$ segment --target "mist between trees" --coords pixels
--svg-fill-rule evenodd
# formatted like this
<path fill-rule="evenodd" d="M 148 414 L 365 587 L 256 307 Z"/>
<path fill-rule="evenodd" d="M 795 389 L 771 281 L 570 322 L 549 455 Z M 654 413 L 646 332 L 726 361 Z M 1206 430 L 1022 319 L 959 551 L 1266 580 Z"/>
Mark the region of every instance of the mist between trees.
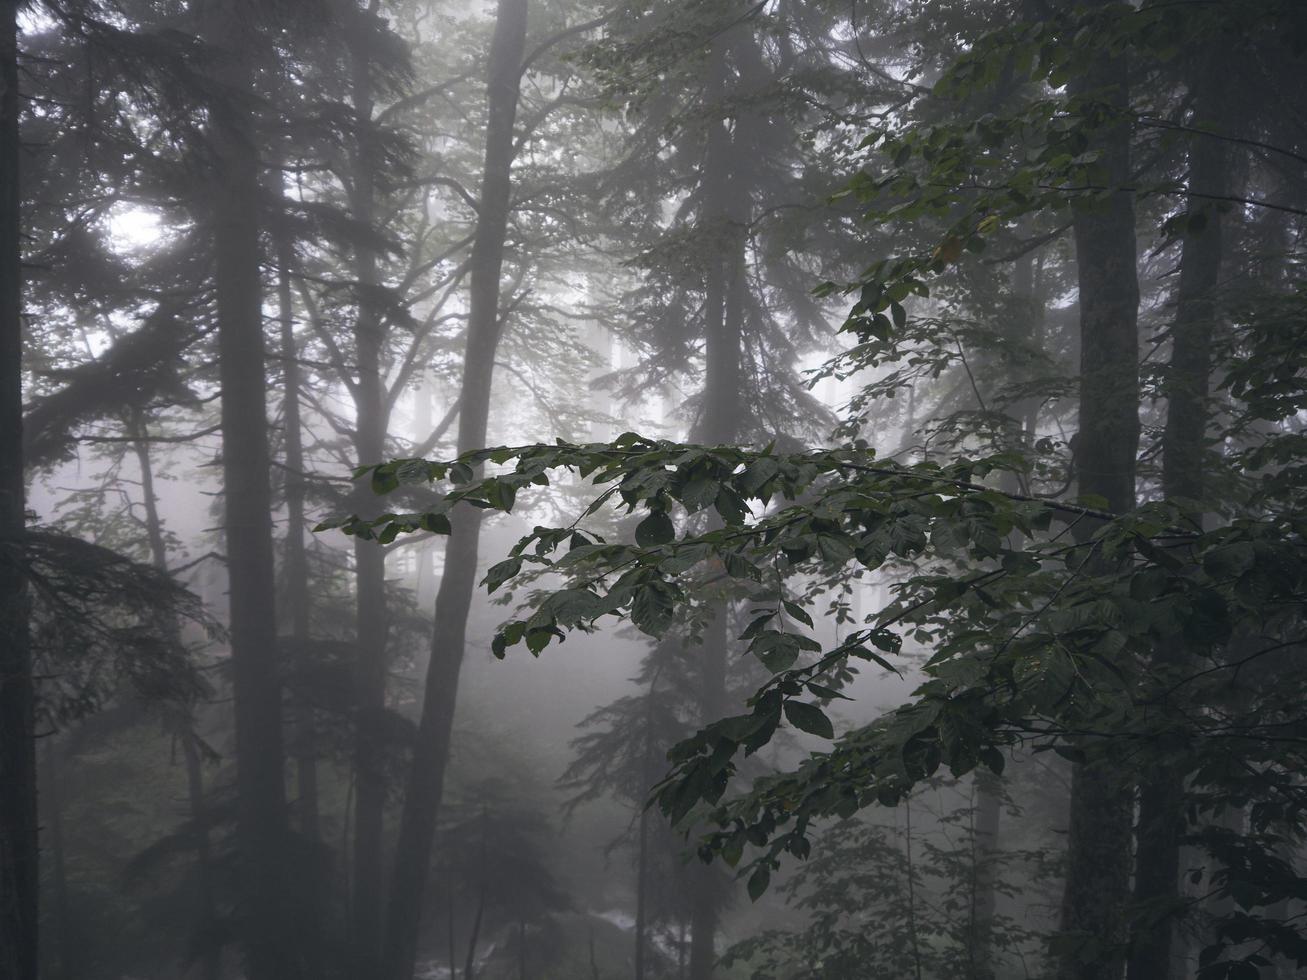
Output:
<path fill-rule="evenodd" d="M 1025 980 L 1286 980 L 1307 970 L 1307 607 L 1307 6 L 1296 0 L 484 0 L 0 0 L 0 980 Z"/>

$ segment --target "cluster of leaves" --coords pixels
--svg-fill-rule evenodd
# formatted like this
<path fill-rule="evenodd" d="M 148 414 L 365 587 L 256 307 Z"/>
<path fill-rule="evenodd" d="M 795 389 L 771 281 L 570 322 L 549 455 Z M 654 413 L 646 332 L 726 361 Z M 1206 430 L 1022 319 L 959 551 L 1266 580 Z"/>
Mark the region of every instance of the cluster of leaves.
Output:
<path fill-rule="evenodd" d="M 831 367 L 844 375 L 894 359 L 909 338 L 907 301 L 931 296 L 932 280 L 957 266 L 965 253 L 982 253 L 1008 231 L 1033 217 L 1067 215 L 1070 209 L 1093 208 L 1117 191 L 1093 145 L 1101 132 L 1123 126 L 1182 130 L 1186 127 L 1149 116 L 1147 105 L 1117 105 L 1102 91 L 1067 88 L 1097 59 L 1129 56 L 1136 70 L 1157 72 L 1188 49 L 1216 38 L 1248 37 L 1256 24 L 1277 24 L 1291 36 L 1305 31 L 1301 6 L 1277 0 L 1259 0 L 1246 4 L 1108 4 L 1065 8 L 1043 19 L 1024 19 L 984 34 L 943 73 L 920 112 L 944 116 L 905 126 L 898 117 L 862 138 L 860 149 L 878 152 L 836 197 L 855 201 L 868 222 L 926 225 L 934 234 L 901 253 L 876 260 L 853 282 L 826 281 L 816 290 L 819 297 L 840 293 L 858 297 L 841 329 L 859 342 Z M 1140 171 L 1132 188 L 1138 199 L 1188 197 L 1190 192 L 1174 174 Z M 1164 235 L 1170 241 L 1204 223 L 1203 198 L 1165 224 Z M 974 106 L 979 92 L 1026 92 L 1008 108 L 980 106 L 976 111 L 948 112 L 945 107 Z"/>
<path fill-rule="evenodd" d="M 748 846 L 763 848 L 752 866 L 751 892 L 760 893 L 784 853 L 807 857 L 813 821 L 897 801 L 945 766 L 955 778 L 982 764 L 1001 772 L 1005 747 L 1024 742 L 1078 759 L 1103 753 L 1162 754 L 1213 790 L 1210 807 L 1233 797 L 1266 799 L 1272 783 L 1294 796 L 1282 776 L 1299 753 L 1293 733 L 1305 722 L 1298 683 L 1263 684 L 1264 670 L 1304 642 L 1301 597 L 1307 588 L 1306 517 L 1297 507 L 1203 532 L 1195 516 L 1175 503 L 1154 504 L 1117 519 L 1094 507 L 1037 500 L 1000 492 L 978 481 L 1017 463 L 1012 458 L 906 466 L 876 461 L 869 450 L 846 448 L 794 454 L 660 443 L 628 434 L 611 445 L 543 445 L 485 450 L 452 462 L 398 461 L 360 471 L 382 493 L 410 481 L 449 479 L 454 483 L 430 512 L 328 522 L 352 534 L 389 540 L 404 532 L 449 530 L 459 504 L 508 512 L 524 487 L 549 484 L 551 471 L 576 472 L 602 489 L 586 513 L 567 526 L 536 526 L 485 578 L 494 590 L 533 565 L 569 574 L 564 588 L 542 592 L 530 617 L 505 623 L 493 639 L 497 654 L 520 642 L 537 654 L 572 629 L 589 629 L 603 616 L 626 617 L 654 637 L 666 629 L 675 610 L 699 603 L 704 582 L 722 575 L 754 585 L 753 617 L 741 638 L 771 675 L 750 700 L 748 714 L 717 720 L 672 750 L 673 773 L 656 791 L 661 806 L 675 822 L 707 804 L 718 827 L 701 848 L 736 865 Z M 823 709 L 863 662 L 889 669 L 905 641 L 933 646 L 923 682 L 907 704 L 787 773 L 758 779 L 748 793 L 722 802 L 738 759 L 766 745 L 783 723 L 831 739 L 835 728 Z M 811 636 L 813 596 L 786 590 L 789 577 L 813 567 L 877 569 L 895 557 L 919 559 L 890 604 L 829 648 Z M 586 530 L 585 518 L 609 502 L 643 514 L 632 542 L 613 542 Z M 1194 656 L 1182 665 L 1155 665 L 1153 652 L 1180 636 Z M 476 477 L 486 462 L 507 467 L 499 475 Z M 1266 825 L 1285 816 L 1267 811 L 1259 816 Z"/>

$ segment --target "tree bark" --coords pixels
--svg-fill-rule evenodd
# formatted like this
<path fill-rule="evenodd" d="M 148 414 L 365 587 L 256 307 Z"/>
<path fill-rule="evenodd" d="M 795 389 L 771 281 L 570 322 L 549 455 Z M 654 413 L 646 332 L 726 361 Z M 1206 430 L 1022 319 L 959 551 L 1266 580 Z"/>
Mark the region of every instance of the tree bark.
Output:
<path fill-rule="evenodd" d="M 746 255 L 750 199 L 748 184 L 724 117 L 709 123 L 704 160 L 704 224 L 709 234 L 704 307 L 704 384 L 696 439 L 710 445 L 732 444 L 740 438 L 744 420 L 742 345 L 747 294 Z M 716 938 L 724 892 L 720 869 L 710 865 L 695 868 L 690 914 L 689 980 L 711 980 L 716 965 Z M 703 726 L 722 718 L 728 711 L 727 666 L 728 662 L 730 602 L 718 600 L 705 629 L 700 657 L 699 720 Z M 709 112 L 722 111 L 727 90 L 727 42 L 718 38 L 710 53 L 705 99 Z"/>
<path fill-rule="evenodd" d="M 231 660 L 235 711 L 237 783 L 237 839 L 243 900 L 241 928 L 249 980 L 282 980 L 299 975 L 288 936 L 290 878 L 285 872 L 286 818 L 274 586 L 270 480 L 258 206 L 260 161 L 248 99 L 252 98 L 252 74 L 245 54 L 253 42 L 257 11 L 245 0 L 211 2 L 205 5 L 207 39 L 215 53 L 214 81 L 221 91 L 210 107 L 210 143 L 216 168 L 209 198 L 214 249 L 221 401 L 224 524 L 229 576 Z"/>
<path fill-rule="evenodd" d="M 1134 509 L 1136 459 L 1139 436 L 1138 404 L 1139 396 L 1137 320 L 1139 296 L 1133 195 L 1124 189 L 1095 204 L 1077 207 L 1074 218 L 1079 293 L 1081 346 L 1079 424 L 1074 450 L 1080 493 L 1104 498 L 1110 511 L 1121 514 Z M 1058 961 L 1058 980 L 1119 980 L 1125 963 L 1132 835 L 1132 789 L 1120 779 L 1119 770 L 1103 762 L 1089 762 L 1073 769 L 1068 840 L 1068 860 L 1061 914 L 1062 945 Z M 1113 112 L 1128 109 L 1127 65 L 1123 57 L 1099 59 L 1074 88 L 1078 96 L 1106 101 Z M 1111 187 L 1127 187 L 1130 181 L 1130 127 L 1119 124 L 1101 131 L 1095 142 Z"/>
<path fill-rule="evenodd" d="M 289 621 L 290 635 L 301 675 L 310 668 L 306 650 L 310 634 L 311 605 L 306 540 L 306 487 L 300 390 L 301 373 L 294 330 L 294 313 L 291 284 L 292 255 L 289 242 L 283 238 L 278 241 L 278 286 L 280 351 L 283 362 L 283 407 L 284 443 L 283 454 L 287 524 L 284 564 L 286 583 L 286 611 Z M 312 705 L 301 698 L 295 706 L 296 722 L 292 749 L 296 768 L 298 825 L 300 831 L 311 845 L 321 842 L 317 764 L 316 727 Z"/>
<path fill-rule="evenodd" d="M 191 708 L 178 706 L 170 710 L 167 723 L 181 744 L 186 773 L 190 818 L 195 827 L 195 851 L 197 886 L 194 930 L 203 940 L 201 967 L 205 980 L 218 980 L 221 970 L 221 950 L 216 941 L 212 854 L 203 781 L 203 770 Z M 153 567 L 166 574 L 169 570 L 168 553 L 154 485 L 154 472 L 146 423 L 140 413 L 136 411 L 128 422 L 140 475 L 147 536 Z M 169 643 L 180 647 L 182 640 L 176 622 L 167 623 Z"/>
<path fill-rule="evenodd" d="M 0 954 L 0 975 L 15 980 L 36 980 L 38 973 L 38 832 L 34 702 L 35 698 L 29 633 L 27 584 L 23 563 L 23 542 L 25 534 L 25 489 L 22 442 L 22 273 L 20 249 L 21 217 L 19 174 L 20 151 L 16 0 L 0 0 L 0 550 L 0 788 Z"/>
<path fill-rule="evenodd" d="M 716 962 L 716 936 L 719 925 L 724 886 L 722 873 L 716 865 L 699 863 L 690 877 L 693 889 L 691 900 L 691 939 L 689 972 L 690 980 L 711 980 Z M 703 636 L 703 646 L 700 652 L 699 715 L 701 725 L 706 725 L 727 715 L 727 661 L 730 609 L 729 603 L 717 602 Z"/>
<path fill-rule="evenodd" d="M 1000 777 L 986 770 L 976 769 L 973 781 L 975 796 L 973 804 L 973 882 L 969 945 L 971 980 L 991 980 L 995 975 L 993 930 L 997 904 L 997 870 L 996 865 L 1002 806 L 1002 791 Z"/>
<path fill-rule="evenodd" d="M 353 861 L 354 893 L 352 903 L 357 976 L 374 976 L 380 964 L 383 921 L 383 840 L 385 801 L 385 707 L 387 667 L 387 614 L 384 549 L 374 541 L 355 538 L 353 547 L 356 594 L 356 682 L 355 741 L 356 809 Z M 354 247 L 353 266 L 357 309 L 354 327 L 356 363 L 354 444 L 358 465 L 382 463 L 388 422 L 381 365 L 384 331 L 378 300 L 380 281 L 377 251 L 365 238 Z M 362 228 L 371 228 L 375 221 L 375 156 L 371 148 L 374 102 L 370 60 L 362 44 L 369 28 L 348 29 L 355 21 L 372 14 L 362 12 L 349 0 L 347 26 L 354 119 L 349 197 L 353 216 Z M 359 486 L 356 509 L 363 512 L 372 502 L 369 486 Z"/>
<path fill-rule="evenodd" d="M 1219 278 L 1223 253 L 1222 218 L 1219 208 L 1205 206 L 1195 212 L 1206 217 L 1202 228 L 1190 228 L 1183 237 L 1170 362 L 1165 384 L 1168 403 L 1163 439 L 1162 489 L 1165 497 L 1201 501 L 1205 495 L 1204 464 L 1210 415 L 1208 397 Z M 1174 913 L 1162 907 L 1179 899 L 1180 839 L 1184 829 L 1184 770 L 1163 762 L 1144 774 L 1140 789 L 1134 896 L 1142 911 L 1132 939 L 1128 971 L 1129 980 L 1165 980 L 1176 975 Z M 1228 155 L 1223 140 L 1196 135 L 1189 152 L 1189 190 L 1197 194 L 1228 194 Z M 1196 121 L 1200 124 L 1224 122 L 1220 55 L 1215 53 L 1200 59 L 1193 92 Z M 1178 641 L 1157 652 L 1162 667 L 1183 662 L 1187 653 Z"/>
<path fill-rule="evenodd" d="M 47 737 L 44 744 L 43 760 L 46 782 L 43 804 L 49 820 L 47 837 L 53 883 L 54 907 L 54 932 L 57 949 L 58 970 L 53 975 L 63 980 L 76 980 L 79 966 L 72 930 L 71 907 L 68 885 L 65 841 L 63 825 L 62 762 L 59 758 L 55 738 Z"/>
<path fill-rule="evenodd" d="M 464 969 L 465 980 L 475 980 L 475 954 L 479 939 L 479 933 L 483 919 L 486 901 L 486 889 L 483 881 L 470 933 Z"/>
<path fill-rule="evenodd" d="M 645 980 L 648 924 L 648 900 L 647 896 L 649 853 L 649 807 L 641 805 L 637 829 L 636 901 L 634 931 L 634 980 Z M 646 760 L 653 754 L 649 751 L 652 739 L 651 719 L 646 721 Z M 648 779 L 650 786 L 654 780 Z"/>
<path fill-rule="evenodd" d="M 464 506 L 453 514 L 453 529 L 447 544 L 444 571 L 437 595 L 431 657 L 396 848 L 397 857 L 388 912 L 382 976 L 385 980 L 410 980 L 416 957 L 420 916 L 450 748 L 459 677 L 465 653 L 467 620 L 476 581 L 481 511 Z M 458 449 L 460 454 L 485 446 L 495 356 L 501 333 L 500 286 L 512 186 L 513 136 L 525 42 L 528 0 L 499 0 L 487 76 L 488 117 L 484 166 L 475 239 L 470 260 L 469 313 L 460 403 Z"/>

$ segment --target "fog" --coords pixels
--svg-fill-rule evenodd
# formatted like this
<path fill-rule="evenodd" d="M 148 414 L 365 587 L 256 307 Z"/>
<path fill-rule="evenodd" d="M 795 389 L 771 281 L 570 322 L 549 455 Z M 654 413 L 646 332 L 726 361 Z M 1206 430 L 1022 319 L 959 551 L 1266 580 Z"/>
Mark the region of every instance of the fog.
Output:
<path fill-rule="evenodd" d="M 1286 980 L 1307 970 L 1305 855 L 1307 293 L 1302 278 L 1307 207 L 1307 6 L 1293 0 L 862 0 L 0 0 L 0 980 Z"/>

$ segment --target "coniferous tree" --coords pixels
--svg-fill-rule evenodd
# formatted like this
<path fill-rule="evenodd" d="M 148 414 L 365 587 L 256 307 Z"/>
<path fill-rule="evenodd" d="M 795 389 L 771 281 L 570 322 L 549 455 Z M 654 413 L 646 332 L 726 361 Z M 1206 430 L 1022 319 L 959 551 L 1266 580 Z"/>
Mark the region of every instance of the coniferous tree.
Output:
<path fill-rule="evenodd" d="M 241 928 L 251 980 L 296 977 L 298 957 L 281 938 L 292 916 L 285 863 L 287 827 L 281 711 L 282 695 L 277 653 L 266 373 L 261 273 L 259 140 L 249 102 L 253 97 L 253 67 L 248 61 L 260 19 L 249 3 L 206 3 L 202 29 L 215 61 L 210 74 L 221 96 L 210 108 L 210 139 L 213 151 L 209 214 L 214 240 L 215 274 L 214 282 L 222 404 L 224 523 L 230 584 L 231 636 L 235 706 L 239 857 L 244 885 Z"/>
<path fill-rule="evenodd" d="M 0 540 L 5 548 L 0 556 L 0 779 L 6 790 L 0 794 L 0 967 L 16 980 L 35 980 L 38 975 L 38 870 L 35 699 L 29 636 L 27 587 L 23 571 L 26 518 L 22 412 L 22 363 L 23 349 L 20 164 L 21 159 L 17 0 L 0 3 L 0 433 Z"/>

